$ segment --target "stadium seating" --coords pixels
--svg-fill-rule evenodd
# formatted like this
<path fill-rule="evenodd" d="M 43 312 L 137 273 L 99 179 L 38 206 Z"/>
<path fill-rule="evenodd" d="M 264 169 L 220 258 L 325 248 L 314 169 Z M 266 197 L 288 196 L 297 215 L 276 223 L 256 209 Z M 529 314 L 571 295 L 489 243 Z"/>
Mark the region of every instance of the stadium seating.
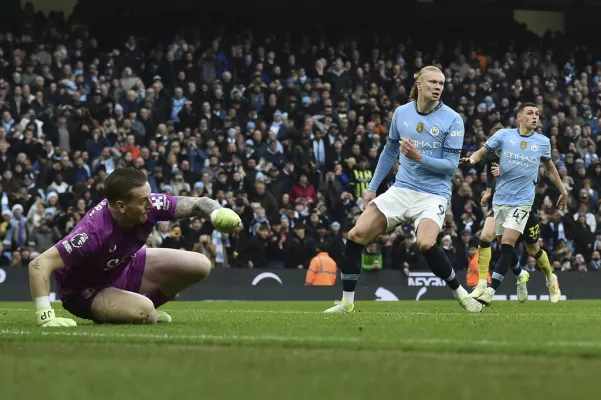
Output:
<path fill-rule="evenodd" d="M 364 207 L 360 196 L 368 183 L 386 139 L 389 121 L 396 106 L 406 103 L 414 74 L 422 65 L 438 64 L 448 78 L 442 100 L 465 117 L 465 154 L 480 147 L 494 128 L 512 126 L 518 104 L 529 100 L 538 104 L 543 115 L 539 132 L 550 137 L 554 145 L 553 158 L 572 197 L 566 214 L 558 214 L 553 207 L 558 195 L 547 180 L 542 180 L 538 192 L 542 242 L 557 269 L 597 270 L 599 266 L 601 165 L 598 158 L 601 102 L 601 64 L 590 58 L 540 48 L 535 52 L 518 52 L 512 47 L 494 51 L 470 46 L 423 48 L 411 41 L 383 41 L 377 46 L 354 41 L 300 40 L 232 31 L 206 41 L 187 34 L 161 38 L 163 42 L 124 35 L 115 49 L 101 44 L 112 41 L 93 35 L 76 13 L 67 20 L 55 12 L 48 17 L 25 12 L 22 31 L 0 31 L 0 168 L 2 172 L 0 237 L 3 245 L 0 265 L 26 266 L 27 262 L 66 234 L 103 196 L 103 180 L 114 168 L 131 166 L 146 171 L 153 191 L 185 196 L 210 196 L 241 213 L 243 228 L 231 235 L 220 235 L 203 219 L 159 224 L 146 245 L 182 248 L 205 253 L 217 267 L 307 268 L 317 245 L 326 243 L 334 260 L 341 256 L 344 236 Z M 457 270 L 467 267 L 467 247 L 474 244 L 485 215 L 479 200 L 486 183 L 480 167 L 459 169 L 453 179 L 454 195 L 440 240 Z M 411 225 L 377 239 L 384 269 L 415 270 L 425 267 L 418 251 L 413 251 Z M 392 171 L 380 188 L 382 192 L 395 181 Z M 181 230 L 182 238 L 172 241 L 171 232 Z M 523 265 L 532 265 L 524 251 Z M 545 37 L 543 43 L 552 43 L 552 37 Z"/>

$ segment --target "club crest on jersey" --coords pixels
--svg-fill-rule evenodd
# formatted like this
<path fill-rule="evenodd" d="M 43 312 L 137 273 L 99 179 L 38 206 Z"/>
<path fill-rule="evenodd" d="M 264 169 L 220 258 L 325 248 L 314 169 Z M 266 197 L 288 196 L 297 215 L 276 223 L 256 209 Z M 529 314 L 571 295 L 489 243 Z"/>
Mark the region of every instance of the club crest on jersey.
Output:
<path fill-rule="evenodd" d="M 82 247 L 88 239 L 88 235 L 85 233 L 75 234 L 71 239 L 70 242 L 73 247 L 78 248 Z"/>
<path fill-rule="evenodd" d="M 520 147 L 523 151 L 524 150 L 527 148 L 527 142 L 525 141 L 521 141 L 520 143 Z"/>
<path fill-rule="evenodd" d="M 168 197 L 163 194 L 158 194 L 160 195 L 155 195 L 151 196 L 151 200 L 153 205 L 156 209 L 160 209 L 167 210 L 170 208 L 170 201 Z"/>
<path fill-rule="evenodd" d="M 532 145 L 531 146 L 531 150 L 536 152 L 537 150 L 538 152 L 538 145 L 534 144 Z"/>
<path fill-rule="evenodd" d="M 433 126 L 430 130 L 430 134 L 433 136 L 437 136 L 439 134 L 440 130 L 441 129 L 437 126 Z"/>
<path fill-rule="evenodd" d="M 421 134 L 422 133 L 424 129 L 424 125 L 423 122 L 419 122 L 416 127 L 416 129 L 417 133 Z"/>

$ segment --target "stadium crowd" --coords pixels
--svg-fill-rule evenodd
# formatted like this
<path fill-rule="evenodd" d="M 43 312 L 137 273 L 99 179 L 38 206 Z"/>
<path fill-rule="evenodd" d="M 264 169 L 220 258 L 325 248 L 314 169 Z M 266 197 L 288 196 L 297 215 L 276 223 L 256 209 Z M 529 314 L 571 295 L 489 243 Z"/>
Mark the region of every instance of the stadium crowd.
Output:
<path fill-rule="evenodd" d="M 31 259 L 61 239 L 103 196 L 103 179 L 117 167 L 134 167 L 146 171 L 152 190 L 182 196 L 211 196 L 240 214 L 244 225 L 231 235 L 220 234 L 201 218 L 159 224 L 147 242 L 148 247 L 165 247 L 203 252 L 216 267 L 263 268 L 307 268 L 314 255 L 327 250 L 335 261 L 344 249 L 344 237 L 363 209 L 361 197 L 370 180 L 387 137 L 388 126 L 395 108 L 407 102 L 414 74 L 424 65 L 438 65 L 447 78 L 442 100 L 461 114 L 465 122 L 464 156 L 479 148 L 492 133 L 503 127 L 515 126 L 515 111 L 521 102 L 535 102 L 542 112 L 539 133 L 549 136 L 553 145 L 552 156 L 571 198 L 566 213 L 554 209 L 558 194 L 548 180 L 542 178 L 537 190 L 541 242 L 556 270 L 598 271 L 601 261 L 601 166 L 598 145 L 601 139 L 601 62 L 580 53 L 555 53 L 551 47 L 518 53 L 513 46 L 492 52 L 460 43 L 421 49 L 409 38 L 360 48 L 358 41 L 331 42 L 324 38 L 304 38 L 296 44 L 283 35 L 253 36 L 252 32 L 224 35 L 201 41 L 197 36 L 184 34 L 156 43 L 125 36 L 121 47 L 106 51 L 75 15 L 64 21 L 56 12 L 45 18 L 26 8 L 22 31 L 0 31 L 0 160 L 1 180 L 0 265 L 26 266 Z M 457 270 L 466 268 L 487 210 L 479 202 L 487 181 L 483 163 L 475 168 L 460 167 L 453 177 L 453 196 L 439 240 Z M 405 225 L 365 246 L 364 269 L 419 269 L 423 264 L 411 227 Z M 395 167 L 379 189 L 379 194 L 394 183 Z M 524 252 L 523 264 L 532 270 L 536 262 Z"/>

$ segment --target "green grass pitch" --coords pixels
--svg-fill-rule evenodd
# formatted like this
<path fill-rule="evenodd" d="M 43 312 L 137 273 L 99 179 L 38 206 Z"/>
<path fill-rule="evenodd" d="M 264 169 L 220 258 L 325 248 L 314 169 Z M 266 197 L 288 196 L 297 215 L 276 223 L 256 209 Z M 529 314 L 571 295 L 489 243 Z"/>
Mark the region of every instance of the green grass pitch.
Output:
<path fill-rule="evenodd" d="M 162 307 L 175 318 L 172 324 L 151 326 L 119 326 L 97 325 L 78 319 L 79 327 L 71 329 L 40 329 L 35 326 L 31 303 L 0 303 L 0 400 L 112 399 L 233 399 L 312 399 L 344 400 L 357 399 L 505 399 L 595 399 L 601 396 L 598 381 L 601 368 L 601 301 L 563 301 L 557 304 L 535 301 L 520 304 L 514 301 L 497 302 L 480 314 L 466 314 L 455 301 L 359 302 L 355 315 L 324 315 L 322 311 L 333 304 L 322 302 L 172 302 Z M 59 316 L 70 315 L 55 304 Z"/>

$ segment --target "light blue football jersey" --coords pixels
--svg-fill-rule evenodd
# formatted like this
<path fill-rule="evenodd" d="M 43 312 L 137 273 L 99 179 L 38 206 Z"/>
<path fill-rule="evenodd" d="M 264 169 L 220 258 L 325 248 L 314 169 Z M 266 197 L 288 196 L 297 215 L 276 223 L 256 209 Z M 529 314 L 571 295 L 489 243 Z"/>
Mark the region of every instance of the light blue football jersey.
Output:
<path fill-rule="evenodd" d="M 429 114 L 425 115 L 418 113 L 415 101 L 396 108 L 392 119 L 389 134 L 388 142 L 380 158 L 373 178 L 368 189 L 375 191 L 398 157 L 400 163 L 394 186 L 424 193 L 432 194 L 443 197 L 450 201 L 451 195 L 451 177 L 457 169 L 464 139 L 464 124 L 461 116 L 449 107 L 440 102 L 439 106 Z M 413 161 L 400 153 L 400 138 L 413 140 L 423 156 L 420 162 Z"/>
<path fill-rule="evenodd" d="M 502 129 L 498 131 L 484 144 L 489 151 L 500 151 L 499 157 L 500 175 L 497 181 L 493 201 L 493 205 L 530 206 L 534 203 L 535 187 L 538 182 L 540 160 L 547 161 L 551 158 L 551 148 L 550 141 L 546 136 L 536 133 L 529 136 L 521 136 L 518 127 L 514 129 Z"/>

